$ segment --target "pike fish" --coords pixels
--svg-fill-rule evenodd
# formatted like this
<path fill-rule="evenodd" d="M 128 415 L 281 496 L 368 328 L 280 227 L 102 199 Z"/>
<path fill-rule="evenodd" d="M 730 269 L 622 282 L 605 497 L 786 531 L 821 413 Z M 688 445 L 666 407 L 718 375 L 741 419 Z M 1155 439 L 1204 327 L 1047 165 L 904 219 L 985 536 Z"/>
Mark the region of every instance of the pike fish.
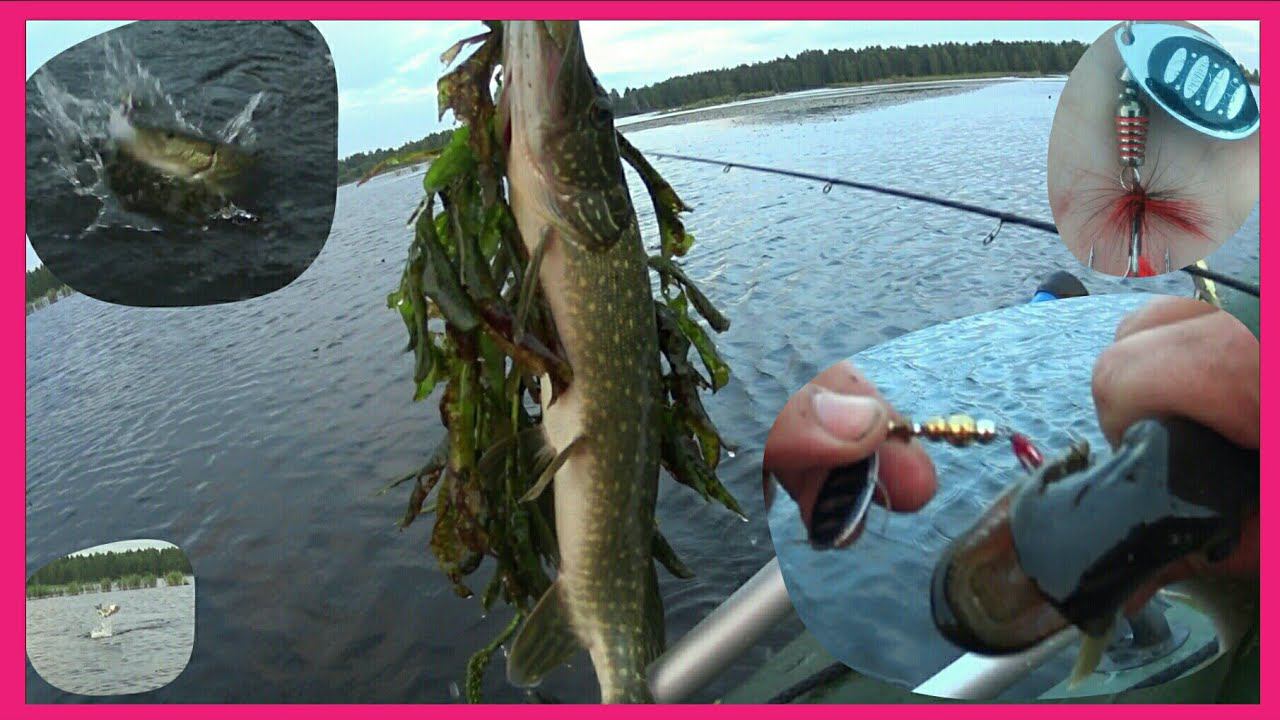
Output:
<path fill-rule="evenodd" d="M 580 648 L 589 652 L 605 703 L 652 702 L 644 670 L 664 648 L 664 624 L 652 554 L 660 449 L 657 420 L 660 376 L 658 340 L 646 253 L 625 179 L 608 98 L 588 67 L 576 22 L 519 21 L 505 23 L 503 42 L 504 79 L 498 112 L 505 129 L 510 204 L 572 371 L 571 384 L 555 393 L 548 377 L 541 384 L 545 438 L 556 455 L 552 485 L 560 560 L 556 581 L 535 606 L 513 643 L 508 659 L 508 679 L 518 686 L 533 686 Z"/>
<path fill-rule="evenodd" d="M 201 220 L 229 206 L 232 197 L 243 191 L 248 169 L 254 164 L 252 155 L 233 145 L 211 141 L 188 133 L 134 123 L 122 112 L 114 111 L 109 118 L 108 133 L 114 151 L 107 168 L 109 181 L 113 190 L 126 206 L 150 214 Z"/>

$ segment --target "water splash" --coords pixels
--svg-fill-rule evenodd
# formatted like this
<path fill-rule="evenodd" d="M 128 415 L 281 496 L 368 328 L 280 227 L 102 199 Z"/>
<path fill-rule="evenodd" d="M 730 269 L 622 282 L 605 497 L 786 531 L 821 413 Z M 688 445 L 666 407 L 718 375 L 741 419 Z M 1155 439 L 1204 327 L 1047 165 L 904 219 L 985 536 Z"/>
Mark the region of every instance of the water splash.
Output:
<path fill-rule="evenodd" d="M 156 219 L 124 208 L 109 187 L 107 166 L 114 140 L 133 131 L 130 123 L 169 128 L 224 143 L 233 143 L 250 152 L 258 139 L 251 120 L 267 96 L 263 90 L 253 94 L 239 112 L 214 132 L 190 121 L 185 101 L 175 99 L 118 38 L 102 39 L 103 65 L 91 78 L 92 96 L 79 98 L 65 89 L 44 66 L 32 77 L 35 88 L 31 111 L 44 123 L 54 154 L 40 158 L 81 197 L 92 197 L 100 203 L 99 215 L 78 236 L 83 239 L 93 230 L 125 228 L 146 232 L 161 232 L 163 228 Z M 211 221 L 229 221 L 238 224 L 257 222 L 257 217 L 229 202 L 207 218 Z"/>
<path fill-rule="evenodd" d="M 102 618 L 97 627 L 91 630 L 89 636 L 92 639 L 98 639 L 113 637 L 113 625 L 110 618 Z"/>
<path fill-rule="evenodd" d="M 245 147 L 252 147 L 256 141 L 256 133 L 250 122 L 254 113 L 266 95 L 265 91 L 260 91 L 253 95 L 243 109 L 223 126 L 218 134 L 219 139 L 227 143 L 236 142 Z"/>

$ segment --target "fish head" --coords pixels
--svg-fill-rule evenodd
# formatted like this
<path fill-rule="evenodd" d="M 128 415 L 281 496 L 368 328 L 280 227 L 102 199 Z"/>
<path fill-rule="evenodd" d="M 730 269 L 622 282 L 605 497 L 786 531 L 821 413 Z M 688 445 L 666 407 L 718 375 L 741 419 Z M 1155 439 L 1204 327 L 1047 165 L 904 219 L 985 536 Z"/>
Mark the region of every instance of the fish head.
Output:
<path fill-rule="evenodd" d="M 595 247 L 612 246 L 635 219 L 615 134 L 613 109 L 607 92 L 599 85 L 587 62 L 577 21 L 514 21 L 505 23 L 503 56 L 504 78 L 501 100 L 509 134 L 508 151 L 512 162 L 527 161 L 538 181 L 514 191 L 531 196 L 563 230 L 568 241 Z"/>
<path fill-rule="evenodd" d="M 1013 653 L 1027 649 L 1068 626 L 1068 622 L 1026 574 L 1019 563 L 1009 519 L 1010 508 L 1018 494 L 1040 483 L 1033 478 L 1016 484 L 1004 492 L 969 530 L 949 545 L 935 567 L 931 584 L 931 609 L 935 625 L 946 639 L 967 651 L 993 655 Z"/>
<path fill-rule="evenodd" d="M 1004 494 L 973 528 L 953 543 L 935 569 L 931 598 L 936 626 L 955 644 L 976 652 L 1016 652 L 1030 647 L 1070 624 L 1091 636 L 1103 636 L 1117 615 L 1140 590 L 1171 564 L 1193 554 L 1222 558 L 1237 540 L 1243 514 L 1256 497 L 1256 458 L 1182 419 L 1142 419 L 1129 427 L 1109 459 L 1090 464 L 1086 448 L 1042 469 Z"/>
<path fill-rule="evenodd" d="M 214 191 L 227 192 L 253 161 L 252 155 L 232 145 L 210 141 L 192 134 L 167 128 L 134 123 L 127 112 L 113 111 L 108 122 L 108 133 L 115 146 L 129 158 L 171 178 L 208 184 Z"/>

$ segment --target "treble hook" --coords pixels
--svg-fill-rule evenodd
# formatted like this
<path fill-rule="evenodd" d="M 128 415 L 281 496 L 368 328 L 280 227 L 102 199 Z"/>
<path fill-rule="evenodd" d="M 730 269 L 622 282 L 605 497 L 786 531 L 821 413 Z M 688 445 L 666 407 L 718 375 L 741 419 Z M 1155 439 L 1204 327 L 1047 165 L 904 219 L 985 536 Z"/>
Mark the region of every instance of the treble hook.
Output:
<path fill-rule="evenodd" d="M 1137 277 L 1140 272 L 1140 259 L 1142 251 L 1142 219 L 1140 214 L 1134 216 L 1131 227 L 1131 232 L 1128 263 L 1125 274 L 1121 277 Z"/>
<path fill-rule="evenodd" d="M 982 242 L 982 246 L 988 246 L 993 242 L 1003 226 L 1003 218 L 1000 218 L 997 227 L 986 236 Z"/>

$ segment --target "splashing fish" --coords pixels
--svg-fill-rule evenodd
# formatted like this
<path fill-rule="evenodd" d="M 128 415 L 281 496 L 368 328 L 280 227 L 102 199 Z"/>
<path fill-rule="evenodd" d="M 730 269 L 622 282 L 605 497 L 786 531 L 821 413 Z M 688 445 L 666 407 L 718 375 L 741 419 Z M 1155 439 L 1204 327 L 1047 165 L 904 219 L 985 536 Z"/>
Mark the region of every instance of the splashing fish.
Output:
<path fill-rule="evenodd" d="M 125 206 L 141 212 L 175 218 L 202 220 L 221 213 L 232 204 L 232 198 L 242 191 L 246 172 L 253 166 L 253 156 L 232 144 L 207 140 L 190 133 L 135 123 L 124 111 L 113 110 L 108 121 L 108 134 L 114 151 L 107 165 L 107 179 L 112 189 Z"/>

